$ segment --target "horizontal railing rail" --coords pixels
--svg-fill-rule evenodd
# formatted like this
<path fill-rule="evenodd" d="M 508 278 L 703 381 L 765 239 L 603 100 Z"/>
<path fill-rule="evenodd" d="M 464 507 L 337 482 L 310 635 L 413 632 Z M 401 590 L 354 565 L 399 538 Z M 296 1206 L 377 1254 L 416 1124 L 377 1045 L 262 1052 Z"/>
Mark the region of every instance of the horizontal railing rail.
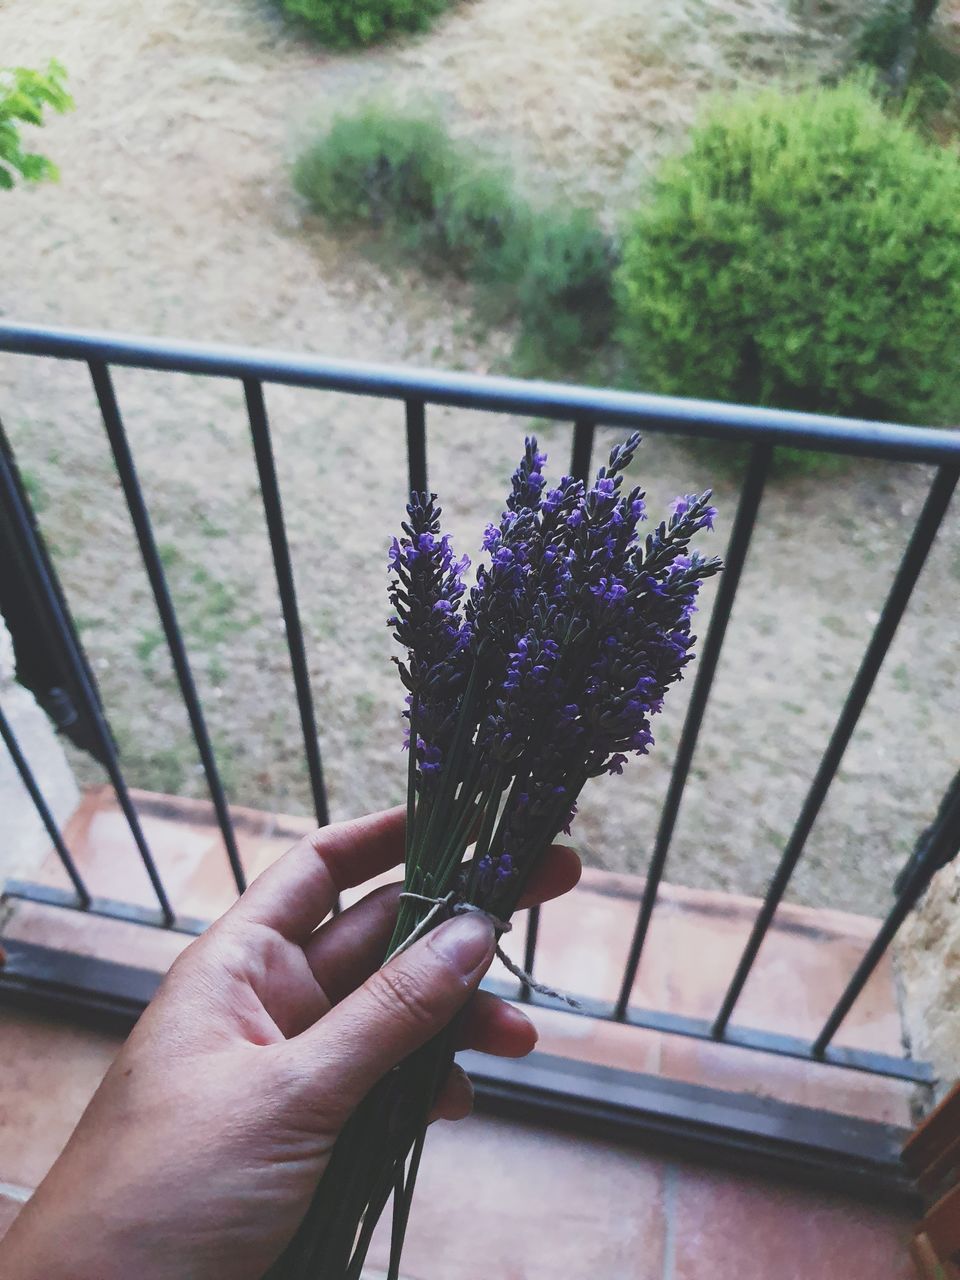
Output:
<path fill-rule="evenodd" d="M 86 363 L 200 757 L 236 887 L 242 891 L 244 875 L 203 711 L 123 422 L 110 369 L 117 367 L 233 379 L 243 390 L 285 630 L 314 808 L 321 826 L 329 819 L 317 724 L 263 387 L 272 383 L 395 400 L 402 405 L 410 488 L 427 488 L 427 407 L 444 406 L 568 422 L 572 428 L 571 474 L 588 476 L 597 426 L 619 425 L 748 445 L 744 476 L 720 579 L 657 829 L 618 996 L 610 1005 L 585 999 L 582 1013 L 634 1026 L 919 1082 L 932 1079 L 927 1063 L 833 1045 L 833 1039 L 932 871 L 960 849 L 960 801 L 944 802 L 927 843 L 934 852 L 911 865 L 891 909 L 822 1030 L 812 1040 L 733 1025 L 732 1015 L 828 793 L 950 504 L 960 473 L 960 431 L 849 419 L 561 384 L 382 366 L 195 343 L 71 331 L 0 322 L 0 353 Z M 711 1019 L 637 1008 L 632 999 L 674 832 L 732 611 L 758 519 L 774 451 L 779 446 L 930 465 L 937 469 L 861 661 L 721 1005 Z M 70 880 L 74 892 L 13 881 L 6 895 L 192 933 L 204 922 L 177 917 L 150 852 L 127 787 L 108 722 L 93 689 L 57 584 L 53 581 L 11 456 L 0 449 L 0 499 L 24 546 L 65 647 L 120 803 L 157 899 L 150 908 L 92 895 L 56 826 L 10 724 L 0 715 L 0 733 Z M 525 946 L 526 969 L 536 966 L 539 916 L 531 912 Z M 525 988 L 521 997 L 537 1003 L 537 993 Z"/>
<path fill-rule="evenodd" d="M 629 425 L 727 441 L 745 441 L 906 461 L 960 464 L 960 434 L 948 429 L 905 425 L 556 383 L 363 363 L 263 351 L 258 349 L 68 330 L 0 321 L 0 351 L 130 367 L 290 385 L 385 398 L 569 421 L 583 420 L 598 425 Z"/>

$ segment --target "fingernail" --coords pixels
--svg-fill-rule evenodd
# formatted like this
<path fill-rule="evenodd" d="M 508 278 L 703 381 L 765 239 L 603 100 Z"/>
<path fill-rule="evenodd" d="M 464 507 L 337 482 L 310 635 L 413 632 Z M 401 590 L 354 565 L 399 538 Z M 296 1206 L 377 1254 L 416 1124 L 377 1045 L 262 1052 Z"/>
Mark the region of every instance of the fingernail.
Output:
<path fill-rule="evenodd" d="M 494 929 L 488 918 L 478 912 L 470 912 L 455 917 L 428 934 L 430 948 L 465 976 L 470 976 L 482 964 L 491 958 L 494 946 Z"/>

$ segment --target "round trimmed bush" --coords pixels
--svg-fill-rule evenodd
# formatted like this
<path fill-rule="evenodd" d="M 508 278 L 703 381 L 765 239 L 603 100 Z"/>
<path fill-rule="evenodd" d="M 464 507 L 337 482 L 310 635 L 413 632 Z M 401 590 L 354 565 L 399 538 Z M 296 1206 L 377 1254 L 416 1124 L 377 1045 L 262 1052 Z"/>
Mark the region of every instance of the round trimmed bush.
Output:
<path fill-rule="evenodd" d="M 436 17 L 449 7 L 450 0 L 282 0 L 285 10 L 305 21 L 323 43 L 336 47 L 363 46 L 382 40 L 396 33 L 415 32 L 426 29 Z"/>
<path fill-rule="evenodd" d="M 955 339 L 960 315 L 960 163 L 953 152 L 925 142 L 901 120 L 887 117 L 864 84 L 853 82 L 785 97 L 774 92 L 717 103 L 693 132 L 690 149 L 664 166 L 649 202 L 634 217 L 627 230 L 618 282 L 622 338 L 632 374 L 670 393 L 862 416 L 945 423 L 960 411 L 960 346 Z"/>

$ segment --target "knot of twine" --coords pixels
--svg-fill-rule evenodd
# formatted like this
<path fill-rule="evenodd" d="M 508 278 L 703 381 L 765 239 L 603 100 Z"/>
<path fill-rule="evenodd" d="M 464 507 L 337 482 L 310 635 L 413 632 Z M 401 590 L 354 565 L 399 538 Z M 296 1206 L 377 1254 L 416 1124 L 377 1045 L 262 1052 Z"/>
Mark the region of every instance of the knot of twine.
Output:
<path fill-rule="evenodd" d="M 452 890 L 444 897 L 432 897 L 405 891 L 400 894 L 400 898 L 430 905 L 431 909 L 406 939 L 395 948 L 386 959 L 390 960 L 404 951 L 427 932 L 437 916 L 444 913 L 453 916 L 476 912 L 486 917 L 492 924 L 498 935 L 511 931 L 513 925 L 508 921 L 503 921 L 484 909 L 460 899 L 456 890 Z M 576 999 L 549 986 L 538 982 L 526 971 L 512 960 L 497 943 L 495 953 L 501 964 L 525 986 L 541 995 L 561 1001 L 576 1009 L 581 1007 Z"/>

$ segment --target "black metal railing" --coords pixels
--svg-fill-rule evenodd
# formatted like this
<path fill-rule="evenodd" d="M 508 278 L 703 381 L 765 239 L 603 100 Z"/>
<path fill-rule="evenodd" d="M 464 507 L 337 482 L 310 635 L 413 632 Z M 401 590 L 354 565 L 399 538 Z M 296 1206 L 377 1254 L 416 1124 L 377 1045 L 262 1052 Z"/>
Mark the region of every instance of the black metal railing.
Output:
<path fill-rule="evenodd" d="M 321 826 L 329 820 L 317 727 L 263 386 L 272 383 L 392 399 L 404 406 L 409 485 L 420 491 L 427 485 L 427 405 L 439 405 L 571 422 L 572 473 L 587 476 L 596 426 L 619 425 L 749 445 L 749 456 L 720 580 L 651 853 L 648 872 L 617 1000 L 608 1004 L 584 999 L 585 1015 L 922 1083 L 931 1079 L 929 1066 L 908 1058 L 835 1046 L 833 1038 L 931 874 L 960 848 L 960 792 L 944 803 L 926 837 L 925 851 L 899 885 L 897 901 L 820 1032 L 810 1040 L 741 1027 L 730 1022 L 743 988 L 806 844 L 934 542 L 960 475 L 960 432 L 853 420 L 563 385 L 381 367 L 248 350 L 0 324 L 0 352 L 86 362 L 201 761 L 236 888 L 243 891 L 244 877 L 225 793 L 112 381 L 112 365 L 236 380 L 242 385 L 288 645 L 315 813 Z M 671 842 L 775 448 L 779 446 L 933 465 L 937 470 L 883 608 L 721 1006 L 712 1021 L 635 1007 L 631 998 L 668 859 Z M 178 918 L 163 885 L 125 782 L 114 739 L 40 539 L 9 448 L 0 449 L 0 507 L 27 551 L 30 573 L 54 624 L 102 758 L 157 900 L 156 910 L 94 897 L 85 884 L 8 724 L 0 712 L 0 732 L 73 886 L 73 892 L 14 882 L 6 894 L 193 933 L 203 922 Z M 539 914 L 532 912 L 525 944 L 525 968 L 536 966 Z"/>

